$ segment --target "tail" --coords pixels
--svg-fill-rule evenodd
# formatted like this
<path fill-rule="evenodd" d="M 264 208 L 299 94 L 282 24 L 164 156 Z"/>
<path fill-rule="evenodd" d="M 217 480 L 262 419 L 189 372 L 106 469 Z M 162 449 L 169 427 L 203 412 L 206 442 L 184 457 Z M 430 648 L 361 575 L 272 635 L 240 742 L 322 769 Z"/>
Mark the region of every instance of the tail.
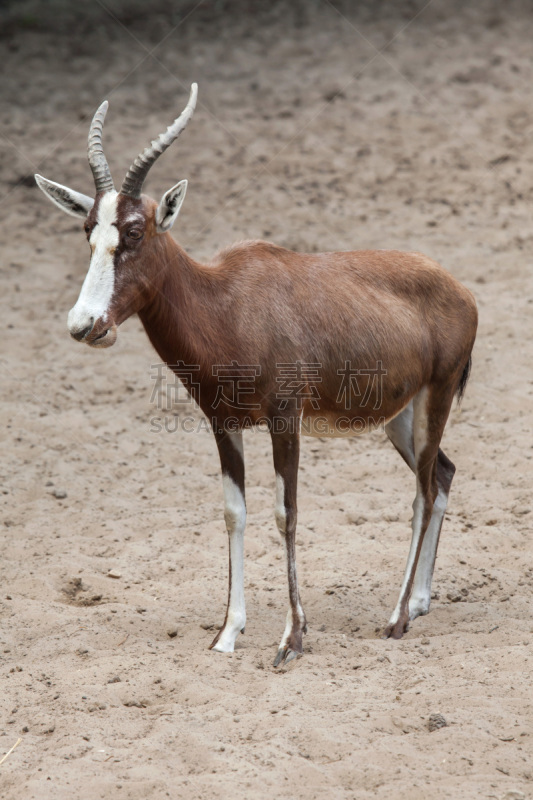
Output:
<path fill-rule="evenodd" d="M 472 359 L 471 355 L 470 355 L 462 373 L 456 392 L 456 395 L 458 403 L 461 403 L 470 375 L 472 363 Z"/>

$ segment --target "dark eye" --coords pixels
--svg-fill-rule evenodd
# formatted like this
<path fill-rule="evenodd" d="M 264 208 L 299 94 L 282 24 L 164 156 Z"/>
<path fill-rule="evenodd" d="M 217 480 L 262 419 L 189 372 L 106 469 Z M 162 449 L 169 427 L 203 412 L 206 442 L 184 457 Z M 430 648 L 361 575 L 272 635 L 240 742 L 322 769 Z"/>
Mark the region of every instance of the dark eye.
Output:
<path fill-rule="evenodd" d="M 133 240 L 137 240 L 141 239 L 143 235 L 143 231 L 137 228 L 133 228 L 127 231 L 127 237 Z"/>
<path fill-rule="evenodd" d="M 89 224 L 87 223 L 85 223 L 84 226 L 85 233 L 89 236 L 91 229 Z"/>

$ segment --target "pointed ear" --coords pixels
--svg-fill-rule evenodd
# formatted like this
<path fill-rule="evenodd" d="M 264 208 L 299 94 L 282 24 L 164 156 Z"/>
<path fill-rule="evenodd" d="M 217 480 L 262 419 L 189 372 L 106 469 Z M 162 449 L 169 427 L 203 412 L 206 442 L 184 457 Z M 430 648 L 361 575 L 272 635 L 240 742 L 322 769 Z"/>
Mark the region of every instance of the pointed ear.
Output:
<path fill-rule="evenodd" d="M 37 174 L 36 173 L 35 179 L 38 186 L 52 202 L 68 214 L 78 217 L 85 218 L 94 204 L 94 199 L 70 189 L 62 185 L 52 182 Z"/>
<path fill-rule="evenodd" d="M 164 194 L 156 211 L 156 217 L 157 232 L 162 233 L 170 230 L 177 217 L 186 193 L 188 183 L 187 180 L 182 180 Z"/>

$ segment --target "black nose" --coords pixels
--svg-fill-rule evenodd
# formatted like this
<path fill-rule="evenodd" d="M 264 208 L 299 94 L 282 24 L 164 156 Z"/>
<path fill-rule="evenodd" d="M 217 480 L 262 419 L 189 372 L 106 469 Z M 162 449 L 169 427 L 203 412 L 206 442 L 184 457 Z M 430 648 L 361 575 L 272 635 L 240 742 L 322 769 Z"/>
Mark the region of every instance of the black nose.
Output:
<path fill-rule="evenodd" d="M 81 341 L 92 329 L 94 325 L 94 318 L 91 317 L 89 325 L 83 329 L 75 332 L 70 332 L 72 337 L 79 341 Z"/>

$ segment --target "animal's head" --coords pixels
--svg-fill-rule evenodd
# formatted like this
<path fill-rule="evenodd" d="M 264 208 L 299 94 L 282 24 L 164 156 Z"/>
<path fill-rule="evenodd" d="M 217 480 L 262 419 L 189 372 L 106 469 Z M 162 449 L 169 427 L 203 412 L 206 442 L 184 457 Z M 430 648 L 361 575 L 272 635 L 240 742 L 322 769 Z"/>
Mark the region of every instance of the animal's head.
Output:
<path fill-rule="evenodd" d="M 90 265 L 78 299 L 68 316 L 68 328 L 74 338 L 95 347 L 109 347 L 116 342 L 117 326 L 143 306 L 148 290 L 149 276 L 142 273 L 131 279 L 144 260 L 149 260 L 151 250 L 157 243 L 157 237 L 167 234 L 177 217 L 186 192 L 187 181 L 183 180 L 167 191 L 158 204 L 140 193 L 149 170 L 156 160 L 182 132 L 194 112 L 197 96 L 197 85 L 193 83 L 187 106 L 176 121 L 135 159 L 122 184 L 120 191 L 116 192 L 102 144 L 102 131 L 108 103 L 104 102 L 93 117 L 88 139 L 88 159 L 94 177 L 96 193 L 94 199 L 35 174 L 37 184 L 53 203 L 69 214 L 83 219 L 85 231 L 91 248 Z"/>

